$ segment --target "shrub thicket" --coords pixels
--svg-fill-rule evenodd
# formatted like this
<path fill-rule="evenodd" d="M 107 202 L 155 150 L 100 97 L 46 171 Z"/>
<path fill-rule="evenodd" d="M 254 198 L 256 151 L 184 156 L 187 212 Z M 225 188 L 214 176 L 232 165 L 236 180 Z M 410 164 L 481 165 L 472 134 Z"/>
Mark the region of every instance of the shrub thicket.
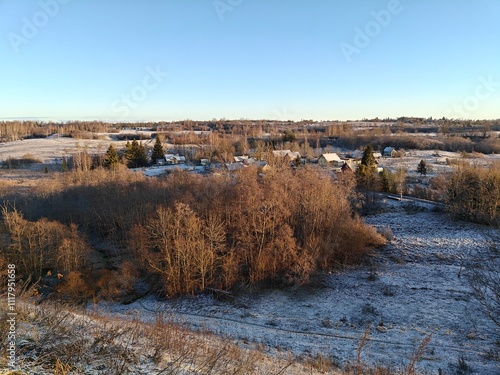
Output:
<path fill-rule="evenodd" d="M 466 164 L 458 166 L 449 178 L 447 188 L 447 210 L 456 218 L 496 226 L 500 226 L 500 164 L 497 163 L 488 168 L 479 167 Z"/>
<path fill-rule="evenodd" d="M 102 170 L 72 173 L 73 179 L 65 182 L 66 187 L 17 199 L 16 204 L 31 222 L 19 215 L 24 227 L 34 223 L 47 233 L 46 227 L 56 225 L 74 236 L 64 235 L 48 239 L 45 247 L 36 247 L 33 259 L 58 264 L 67 258 L 57 258 L 57 250 L 72 254 L 73 250 L 81 247 L 76 227 L 96 241 L 111 240 L 120 251 L 119 261 L 130 260 L 144 271 L 161 281 L 161 288 L 169 295 L 198 292 L 208 288 L 229 288 L 239 282 L 270 285 L 306 282 L 311 272 L 317 269 L 328 269 L 339 265 L 359 262 L 370 248 L 384 244 L 386 240 L 354 214 L 351 202 L 354 198 L 354 177 L 346 175 L 337 182 L 324 172 L 304 167 L 295 171 L 286 169 L 260 176 L 255 168 L 247 168 L 238 174 L 216 175 L 204 177 L 182 172 L 174 173 L 165 179 L 146 179 L 125 171 L 106 173 Z M 18 241 L 14 229 L 7 229 L 10 239 L 9 248 L 29 249 L 28 232 L 20 232 Z M 4 211 L 4 221 L 8 228 L 12 217 L 21 213 Z M 76 259 L 65 260 L 65 271 L 81 271 L 70 262 Z M 49 263 L 32 267 L 38 276 L 42 269 L 49 267 Z M 107 294 L 117 294 L 108 289 Z"/>

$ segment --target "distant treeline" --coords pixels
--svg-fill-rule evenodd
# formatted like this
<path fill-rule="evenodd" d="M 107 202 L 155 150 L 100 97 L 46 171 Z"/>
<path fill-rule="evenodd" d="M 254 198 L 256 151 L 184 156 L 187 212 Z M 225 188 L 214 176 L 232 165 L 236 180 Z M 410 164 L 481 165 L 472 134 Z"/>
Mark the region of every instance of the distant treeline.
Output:
<path fill-rule="evenodd" d="M 395 136 L 387 135 L 355 135 L 349 135 L 341 136 L 333 141 L 325 140 L 321 142 L 322 146 L 330 145 L 343 148 L 352 149 L 359 149 L 363 147 L 367 144 L 373 145 L 374 149 L 381 151 L 386 147 L 393 147 L 397 149 L 410 150 L 414 149 L 419 150 L 438 150 L 454 152 L 478 152 L 486 154 L 500 153 L 500 138 L 496 137 L 474 137 L 448 136 L 440 135 L 436 137 L 403 135 L 405 134 Z"/>
<path fill-rule="evenodd" d="M 264 134 L 276 135 L 289 130 L 297 134 L 307 133 L 311 134 L 340 135 L 355 128 L 361 135 L 365 132 L 378 134 L 383 133 L 413 133 L 417 132 L 451 134 L 465 136 L 474 135 L 480 132 L 487 133 L 493 131 L 500 131 L 500 119 L 494 120 L 468 120 L 420 118 L 412 118 L 402 117 L 395 119 L 364 119 L 360 121 L 326 121 L 316 122 L 312 120 L 290 121 L 268 120 L 229 120 L 225 119 L 202 121 L 185 120 L 181 121 L 139 122 L 134 123 L 91 121 L 46 122 L 42 121 L 0 121 L 0 137 L 3 141 L 31 137 L 45 137 L 52 134 L 71 135 L 77 133 L 111 133 L 124 129 L 138 129 L 162 132 L 169 131 L 214 131 L 224 134 L 228 134 L 258 137 Z"/>

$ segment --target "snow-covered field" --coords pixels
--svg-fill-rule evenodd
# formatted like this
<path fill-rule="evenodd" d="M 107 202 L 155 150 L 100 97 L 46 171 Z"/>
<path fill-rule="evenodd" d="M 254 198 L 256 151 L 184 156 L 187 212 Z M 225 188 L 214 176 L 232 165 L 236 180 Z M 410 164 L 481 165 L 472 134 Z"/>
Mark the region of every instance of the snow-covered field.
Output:
<path fill-rule="evenodd" d="M 15 159 L 22 158 L 26 155 L 29 154 L 45 163 L 53 163 L 60 160 L 64 157 L 68 157 L 77 152 L 87 150 L 90 154 L 99 153 L 105 153 L 110 144 L 114 144 L 117 147 L 121 148 L 125 146 L 126 141 L 112 141 L 111 139 L 95 140 L 81 140 L 64 137 L 52 137 L 54 138 L 36 139 L 28 139 L 4 143 L 0 143 L 0 161 L 4 161 L 10 157 Z"/>
<path fill-rule="evenodd" d="M 370 337 L 362 353 L 362 360 L 369 363 L 385 364 L 397 368 L 406 366 L 412 353 L 427 336 L 433 334 L 417 368 L 436 375 L 441 368 L 446 372 L 462 358 L 479 374 L 500 374 L 500 363 L 488 358 L 491 353 L 499 350 L 500 331 L 483 313 L 474 298 L 465 276 L 467 260 L 479 252 L 486 250 L 492 241 L 498 241 L 499 232 L 489 228 L 466 223 L 450 221 L 445 214 L 434 212 L 407 213 L 402 207 L 403 202 L 392 202 L 393 208 L 388 212 L 368 217 L 366 221 L 380 228 L 391 228 L 395 239 L 383 250 L 376 253 L 365 266 L 340 271 L 326 276 L 321 284 L 295 290 L 267 291 L 239 296 L 229 302 L 223 302 L 206 295 L 166 302 L 149 297 L 127 306 L 115 304 L 100 304 L 99 309 L 116 317 L 134 317 L 146 320 L 153 319 L 156 311 L 169 312 L 193 329 L 206 330 L 242 343 L 251 342 L 263 343 L 271 353 L 278 351 L 292 351 L 297 355 L 321 355 L 341 365 L 355 360 L 357 348 L 366 329 L 370 326 Z"/>
<path fill-rule="evenodd" d="M 78 139 L 60 136 L 58 133 L 45 138 L 27 139 L 8 142 L 0 143 L 0 162 L 5 161 L 8 157 L 16 159 L 21 158 L 28 154 L 48 164 L 60 162 L 63 157 L 68 157 L 78 152 L 86 151 L 92 154 L 104 154 L 111 143 L 115 148 L 120 149 L 125 147 L 127 140 L 116 140 L 118 134 L 140 135 L 144 137 L 151 137 L 154 132 L 139 130 L 123 130 L 118 133 L 96 133 L 92 134 L 98 139 Z M 152 146 L 152 139 L 142 140 L 145 145 Z"/>
<path fill-rule="evenodd" d="M 476 165 L 487 166 L 496 161 L 500 163 L 500 155 L 494 154 L 489 154 L 485 155 L 479 154 L 469 154 L 467 158 L 464 158 L 462 154 L 458 152 L 454 152 L 431 150 L 411 150 L 402 158 L 395 158 L 385 157 L 380 160 L 379 166 L 386 168 L 393 173 L 398 168 L 404 168 L 408 171 L 408 175 L 417 175 L 416 171 L 418 165 L 421 160 L 425 161 L 428 167 L 428 171 L 430 176 L 445 172 L 451 172 L 453 168 L 451 164 L 464 161 Z"/>

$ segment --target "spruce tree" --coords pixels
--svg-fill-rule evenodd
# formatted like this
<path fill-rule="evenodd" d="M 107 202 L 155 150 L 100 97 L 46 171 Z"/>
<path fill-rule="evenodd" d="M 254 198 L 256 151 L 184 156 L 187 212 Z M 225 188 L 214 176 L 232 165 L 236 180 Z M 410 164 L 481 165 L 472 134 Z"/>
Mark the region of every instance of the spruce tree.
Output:
<path fill-rule="evenodd" d="M 152 162 L 153 164 L 157 162 L 158 159 L 163 159 L 164 157 L 164 152 L 161 141 L 159 135 L 157 135 L 156 138 L 152 153 Z"/>
<path fill-rule="evenodd" d="M 124 155 L 126 159 L 128 164 L 130 163 L 133 157 L 132 146 L 129 140 L 128 139 L 125 147 L 125 151 Z"/>
<path fill-rule="evenodd" d="M 118 154 L 113 146 L 114 145 L 110 145 L 106 153 L 106 154 L 103 165 L 107 168 L 112 170 L 116 169 L 119 163 L 119 158 Z"/>
<path fill-rule="evenodd" d="M 128 140 L 126 146 L 125 155 L 126 159 L 128 160 L 127 165 L 130 168 L 137 168 L 135 155 L 137 154 L 139 146 L 139 143 L 134 139 L 131 144 Z"/>
<path fill-rule="evenodd" d="M 376 166 L 376 161 L 373 155 L 373 148 L 371 145 L 367 145 L 363 153 L 363 156 L 360 164 L 365 166 L 369 169 L 374 169 Z"/>
<path fill-rule="evenodd" d="M 381 188 L 383 192 L 390 192 L 390 177 L 388 171 L 384 168 L 380 174 L 380 178 Z"/>
<path fill-rule="evenodd" d="M 128 167 L 135 168 L 147 166 L 148 160 L 145 147 L 140 143 L 136 141 L 138 140 L 133 140 L 130 147 L 126 146 L 126 151 L 125 155 L 129 161 L 128 163 Z"/>
<path fill-rule="evenodd" d="M 376 167 L 376 161 L 373 155 L 373 149 L 371 145 L 367 145 L 364 150 L 362 159 L 356 171 L 358 186 L 362 187 L 369 190 L 373 190 L 377 178 Z"/>
<path fill-rule="evenodd" d="M 147 166 L 148 162 L 148 160 L 145 147 L 140 143 L 139 143 L 135 140 L 134 140 L 131 147 L 132 157 L 131 163 L 133 168 L 135 168 Z"/>
<path fill-rule="evenodd" d="M 420 173 L 422 175 L 426 175 L 427 173 L 427 167 L 426 162 L 422 159 L 418 165 L 417 169 L 417 173 Z"/>

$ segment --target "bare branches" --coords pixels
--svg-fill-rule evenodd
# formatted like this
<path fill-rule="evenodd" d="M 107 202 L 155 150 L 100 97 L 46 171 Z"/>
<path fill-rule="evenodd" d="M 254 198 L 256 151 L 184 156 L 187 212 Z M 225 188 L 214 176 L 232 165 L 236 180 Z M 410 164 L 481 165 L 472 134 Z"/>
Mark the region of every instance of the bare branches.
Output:
<path fill-rule="evenodd" d="M 467 276 L 475 297 L 491 320 L 500 328 L 500 249 L 496 248 L 498 242 L 491 241 L 489 250 L 480 254 L 469 264 L 470 270 Z"/>

